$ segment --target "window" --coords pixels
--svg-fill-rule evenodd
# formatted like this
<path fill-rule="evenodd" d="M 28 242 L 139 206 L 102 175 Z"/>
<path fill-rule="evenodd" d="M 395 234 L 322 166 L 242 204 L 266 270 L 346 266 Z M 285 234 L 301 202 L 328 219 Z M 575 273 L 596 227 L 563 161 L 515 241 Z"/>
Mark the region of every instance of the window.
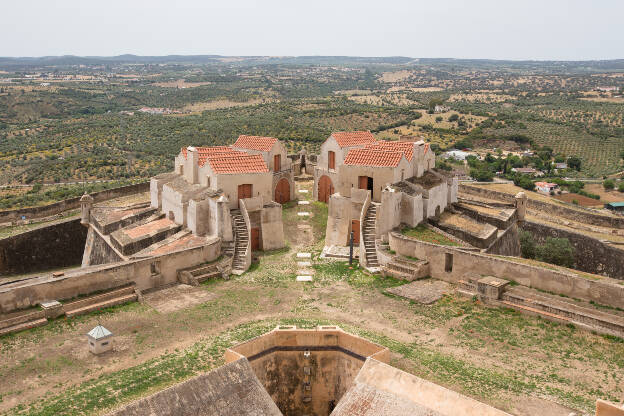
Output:
<path fill-rule="evenodd" d="M 107 340 L 106 342 L 102 342 L 101 345 L 104 346 L 108 345 L 109 343 Z"/>
<path fill-rule="evenodd" d="M 93 342 L 89 342 L 90 346 L 92 346 L 93 348 L 94 344 Z"/>
<path fill-rule="evenodd" d="M 151 275 L 156 275 L 160 273 L 160 262 L 157 261 L 150 264 L 150 269 Z"/>
<path fill-rule="evenodd" d="M 330 151 L 328 153 L 328 168 L 331 169 L 335 169 L 335 153 L 336 152 Z"/>
<path fill-rule="evenodd" d="M 404 179 L 404 175 L 405 171 L 403 170 L 401 170 L 401 181 L 405 180 Z"/>

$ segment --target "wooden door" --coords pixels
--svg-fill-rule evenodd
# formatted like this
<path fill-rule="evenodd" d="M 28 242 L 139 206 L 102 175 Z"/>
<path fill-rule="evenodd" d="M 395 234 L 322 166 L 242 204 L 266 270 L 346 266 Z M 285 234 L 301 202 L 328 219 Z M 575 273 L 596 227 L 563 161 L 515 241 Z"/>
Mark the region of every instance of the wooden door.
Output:
<path fill-rule="evenodd" d="M 281 155 L 277 154 L 279 155 L 274 155 L 274 172 L 279 172 L 281 169 Z"/>
<path fill-rule="evenodd" d="M 368 177 L 366 176 L 359 176 L 358 179 L 358 188 L 361 189 L 368 189 Z"/>
<path fill-rule="evenodd" d="M 331 180 L 328 176 L 323 175 L 320 179 L 318 185 L 318 200 L 322 202 L 328 203 L 330 196 L 334 193 L 334 189 Z"/>
<path fill-rule="evenodd" d="M 287 179 L 282 178 L 278 183 L 275 189 L 275 194 L 274 198 L 275 202 L 282 204 L 286 203 L 286 202 L 290 201 L 290 185 Z"/>
<path fill-rule="evenodd" d="M 328 153 L 328 168 L 331 169 L 335 169 L 335 153 L 336 152 L 330 151 Z"/>
<path fill-rule="evenodd" d="M 242 184 L 238 186 L 238 200 L 252 197 L 252 184 Z"/>
<path fill-rule="evenodd" d="M 259 228 L 251 228 L 251 251 L 255 251 L 260 249 L 260 232 Z"/>
<path fill-rule="evenodd" d="M 352 220 L 351 223 L 351 230 L 353 233 L 353 239 L 354 247 L 359 245 L 360 243 L 360 221 L 358 220 Z"/>

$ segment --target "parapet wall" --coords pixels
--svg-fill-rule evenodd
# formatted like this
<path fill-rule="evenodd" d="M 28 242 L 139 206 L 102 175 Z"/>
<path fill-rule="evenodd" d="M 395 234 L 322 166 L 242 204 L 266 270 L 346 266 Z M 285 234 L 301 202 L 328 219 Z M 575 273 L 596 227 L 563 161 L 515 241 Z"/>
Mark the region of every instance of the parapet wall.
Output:
<path fill-rule="evenodd" d="M 599 274 L 622 280 L 624 280 L 624 250 L 604 243 L 597 239 L 578 233 L 556 227 L 528 221 L 526 221 L 521 225 L 521 229 L 530 232 L 537 243 L 543 244 L 548 237 L 565 238 L 569 240 L 575 250 L 575 268 L 584 271 L 591 273 Z"/>
<path fill-rule="evenodd" d="M 144 259 L 97 266 L 92 266 L 70 271 L 59 277 L 48 275 L 37 277 L 11 284 L 0 286 L 0 313 L 6 313 L 35 306 L 47 300 L 63 300 L 100 291 L 104 291 L 134 283 L 137 289 L 141 291 L 176 282 L 178 269 L 195 265 L 214 260 L 220 255 L 221 247 L 221 242 L 219 238 L 215 239 L 202 246 Z"/>
<path fill-rule="evenodd" d="M 0 275 L 13 274 L 22 274 L 72 266 L 81 264 L 87 233 L 87 228 L 81 225 L 78 217 L 55 224 L 41 227 L 0 240 Z"/>
<path fill-rule="evenodd" d="M 454 247 L 437 245 L 421 241 L 408 237 L 396 232 L 390 232 L 389 237 L 390 248 L 400 255 L 410 256 L 428 260 L 430 264 L 431 277 L 455 283 L 469 276 L 479 275 L 484 276 L 489 275 L 516 282 L 522 285 L 550 292 L 614 307 L 624 308 L 624 286 L 619 281 L 605 277 L 594 279 L 558 270 L 553 270 L 527 264 L 518 263 L 502 258 L 462 250 Z"/>
<path fill-rule="evenodd" d="M 80 207 L 80 197 L 75 197 L 47 205 L 25 208 L 20 208 L 12 210 L 0 211 L 0 223 L 18 220 L 23 216 L 29 219 L 51 216 L 69 210 L 75 209 Z M 95 203 L 120 197 L 148 191 L 150 190 L 150 182 L 141 183 L 114 188 L 89 194 L 94 198 Z"/>
<path fill-rule="evenodd" d="M 613 217 L 590 212 L 586 212 L 579 209 L 570 208 L 557 204 L 551 204 L 534 200 L 529 198 L 526 205 L 530 209 L 549 213 L 583 223 L 599 226 L 624 229 L 624 217 Z M 500 200 L 511 203 L 514 203 L 514 195 L 492 190 L 461 184 L 460 191 L 469 194 Z"/>

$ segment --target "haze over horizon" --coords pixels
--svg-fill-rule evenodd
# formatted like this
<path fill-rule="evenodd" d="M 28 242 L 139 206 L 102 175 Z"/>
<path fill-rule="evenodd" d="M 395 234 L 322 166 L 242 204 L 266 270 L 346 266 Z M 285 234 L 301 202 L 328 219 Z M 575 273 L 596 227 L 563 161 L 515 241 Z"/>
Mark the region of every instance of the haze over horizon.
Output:
<path fill-rule="evenodd" d="M 624 58 L 624 27 L 621 20 L 624 13 L 624 1 L 606 0 L 590 4 L 579 0 L 526 1 L 513 3 L 490 0 L 433 2 L 396 0 L 382 2 L 345 0 L 341 2 L 322 0 L 312 3 L 279 1 L 233 0 L 226 3 L 203 2 L 199 0 L 181 0 L 173 4 L 162 0 L 110 1 L 106 4 L 67 0 L 56 2 L 32 0 L 5 4 L 0 36 L 7 41 L 0 44 L 0 56 L 14 57 L 67 55 L 90 56 L 112 56 L 126 54 L 158 56 L 171 55 L 280 56 L 404 56 L 418 58 L 496 59 L 507 60 L 603 60 Z"/>

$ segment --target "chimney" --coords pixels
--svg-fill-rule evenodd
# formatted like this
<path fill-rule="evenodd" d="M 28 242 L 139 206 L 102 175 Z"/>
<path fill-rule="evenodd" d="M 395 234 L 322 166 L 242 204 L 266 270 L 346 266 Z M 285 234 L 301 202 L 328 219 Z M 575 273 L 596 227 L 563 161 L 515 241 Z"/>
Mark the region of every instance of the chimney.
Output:
<path fill-rule="evenodd" d="M 196 147 L 188 146 L 187 149 L 187 156 L 186 165 L 184 171 L 185 179 L 190 183 L 194 184 L 198 183 L 199 155 Z"/>

